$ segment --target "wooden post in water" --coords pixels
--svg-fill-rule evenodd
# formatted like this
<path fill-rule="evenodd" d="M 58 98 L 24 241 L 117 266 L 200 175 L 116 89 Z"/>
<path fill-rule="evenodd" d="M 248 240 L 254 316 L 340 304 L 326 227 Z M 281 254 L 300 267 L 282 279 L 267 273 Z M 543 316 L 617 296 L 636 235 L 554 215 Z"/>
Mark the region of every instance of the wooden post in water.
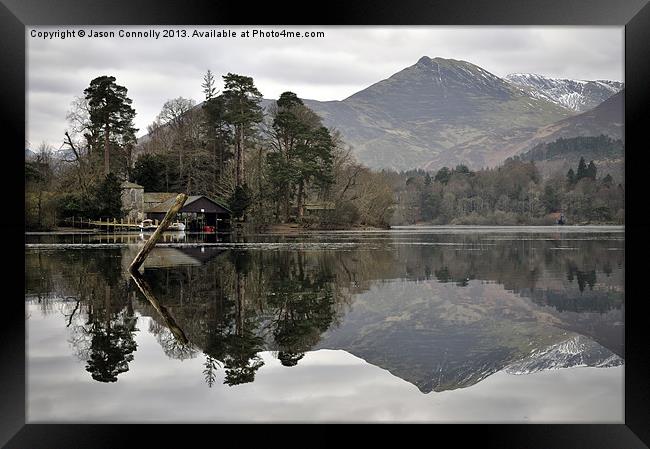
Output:
<path fill-rule="evenodd" d="M 148 255 L 169 225 L 171 223 L 178 212 L 183 206 L 188 197 L 186 194 L 181 193 L 177 196 L 175 201 L 171 208 L 167 212 L 164 218 L 153 234 L 145 243 L 143 247 L 136 256 L 129 267 L 129 271 L 133 273 L 138 271 L 138 270 Z"/>

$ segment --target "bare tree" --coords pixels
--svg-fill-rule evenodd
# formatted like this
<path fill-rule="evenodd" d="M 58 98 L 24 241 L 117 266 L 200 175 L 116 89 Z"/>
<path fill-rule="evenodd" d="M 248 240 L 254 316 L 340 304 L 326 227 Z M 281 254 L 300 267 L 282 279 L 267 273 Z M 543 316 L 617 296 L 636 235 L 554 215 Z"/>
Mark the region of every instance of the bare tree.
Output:
<path fill-rule="evenodd" d="M 169 100 L 165 102 L 157 118 L 159 122 L 167 127 L 171 134 L 172 145 L 178 156 L 179 164 L 179 175 L 182 180 L 185 168 L 184 165 L 184 157 L 188 144 L 189 131 L 188 129 L 193 118 L 189 112 L 194 109 L 196 105 L 194 100 L 188 99 L 181 97 Z"/>

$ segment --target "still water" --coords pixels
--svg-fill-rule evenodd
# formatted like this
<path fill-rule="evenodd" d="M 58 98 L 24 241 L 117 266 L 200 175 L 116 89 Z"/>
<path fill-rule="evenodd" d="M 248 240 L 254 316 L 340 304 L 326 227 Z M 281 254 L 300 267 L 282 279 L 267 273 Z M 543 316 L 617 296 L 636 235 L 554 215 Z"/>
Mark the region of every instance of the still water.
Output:
<path fill-rule="evenodd" d="M 319 232 L 290 235 L 251 235 L 236 241 L 198 235 L 170 234 L 149 256 L 140 275 L 133 278 L 126 270 L 146 235 L 26 235 L 27 413 L 29 422 L 219 422 L 264 421 L 315 422 L 623 422 L 624 378 L 624 236 L 623 227 L 535 228 L 414 227 L 372 232 Z"/>

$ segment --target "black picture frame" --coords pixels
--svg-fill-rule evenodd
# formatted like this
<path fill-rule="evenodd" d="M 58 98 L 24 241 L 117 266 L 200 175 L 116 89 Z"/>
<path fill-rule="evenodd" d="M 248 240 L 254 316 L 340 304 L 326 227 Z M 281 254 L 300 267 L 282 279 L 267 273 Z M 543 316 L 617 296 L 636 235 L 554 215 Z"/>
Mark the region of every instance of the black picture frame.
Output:
<path fill-rule="evenodd" d="M 650 6 L 647 0 L 505 0 L 495 1 L 465 0 L 426 2 L 404 0 L 388 5 L 370 1 L 326 2 L 316 13 L 290 20 L 287 10 L 307 11 L 305 3 L 296 4 L 269 2 L 254 7 L 245 2 L 229 3 L 202 0 L 181 2 L 146 0 L 117 1 L 49 0 L 0 0 L 0 104 L 0 122 L 8 128 L 3 135 L 5 169 L 3 173 L 3 210 L 16 213 L 5 213 L 0 225 L 4 240 L 5 258 L 15 267 L 24 255 L 24 242 L 12 236 L 24 235 L 24 198 L 20 194 L 24 158 L 18 150 L 25 140 L 26 39 L 24 27 L 39 25 L 136 25 L 247 24 L 439 25 L 625 25 L 625 58 L 626 218 L 625 233 L 626 243 L 625 384 L 625 423 L 618 425 L 471 425 L 467 430 L 450 425 L 439 425 L 433 431 L 437 442 L 448 435 L 455 445 L 462 445 L 474 436 L 478 436 L 482 447 L 517 448 L 647 448 L 650 444 L 650 353 L 645 345 L 650 333 L 643 307 L 643 286 L 650 220 L 646 216 L 644 177 L 649 166 L 650 94 Z M 160 433 L 149 426 L 25 424 L 25 333 L 24 304 L 13 286 L 3 299 L 8 308 L 2 324 L 0 386 L 0 443 L 9 448 L 125 447 L 143 442 L 151 444 L 152 435 Z M 211 426 L 192 426 L 192 440 L 214 432 Z M 5 284 L 17 285 L 18 275 L 6 278 Z M 382 435 L 378 427 L 372 427 L 373 436 Z"/>

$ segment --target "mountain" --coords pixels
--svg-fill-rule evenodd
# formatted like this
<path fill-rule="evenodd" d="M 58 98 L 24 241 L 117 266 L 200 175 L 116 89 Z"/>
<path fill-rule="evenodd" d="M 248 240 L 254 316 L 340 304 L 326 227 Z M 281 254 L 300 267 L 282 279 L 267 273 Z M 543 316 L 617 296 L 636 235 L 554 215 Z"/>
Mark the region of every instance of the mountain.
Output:
<path fill-rule="evenodd" d="M 536 97 L 552 102 L 577 112 L 584 112 L 597 106 L 610 97 L 623 89 L 623 83 L 615 81 L 603 80 L 597 80 L 593 81 L 551 78 L 540 75 L 528 73 L 515 73 L 507 75 L 505 79 Z"/>
<path fill-rule="evenodd" d="M 538 98 L 506 81 L 471 63 L 452 59 L 432 58 L 424 56 L 415 64 L 341 101 L 326 101 L 304 100 L 305 104 L 322 117 L 325 125 L 339 130 L 346 143 L 351 145 L 359 161 L 372 168 L 410 169 L 420 166 L 449 149 L 465 142 L 497 132 L 505 132 L 514 128 L 524 128 L 530 131 L 570 116 L 574 112 L 545 99 Z M 264 105 L 272 103 L 268 99 Z"/>

